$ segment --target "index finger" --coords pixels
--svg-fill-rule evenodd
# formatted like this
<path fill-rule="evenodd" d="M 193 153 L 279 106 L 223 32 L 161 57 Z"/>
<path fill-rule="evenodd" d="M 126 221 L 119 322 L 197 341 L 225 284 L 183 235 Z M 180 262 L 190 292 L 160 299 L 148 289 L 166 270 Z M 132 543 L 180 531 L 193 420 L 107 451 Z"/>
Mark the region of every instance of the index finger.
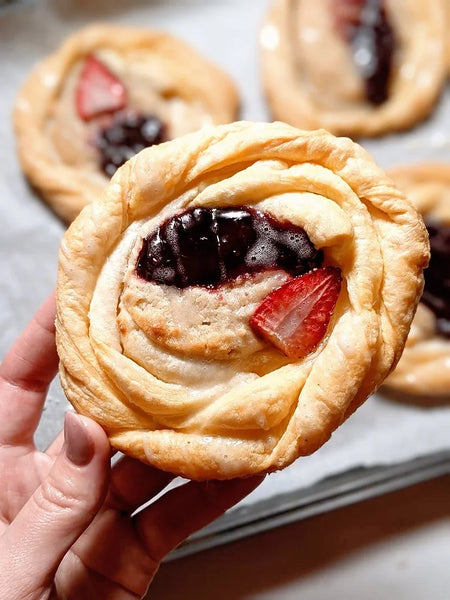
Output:
<path fill-rule="evenodd" d="M 55 315 L 56 311 L 54 293 L 42 305 L 10 350 L 0 365 L 0 444 L 27 444 L 32 443 L 32 439 L 40 418 L 48 387 L 56 373 L 58 365 L 58 359 L 55 342 Z"/>
<path fill-rule="evenodd" d="M 172 550 L 189 536 L 217 518 L 256 488 L 264 480 L 264 475 L 257 475 L 244 479 L 235 479 L 223 481 L 191 481 L 167 492 L 152 504 L 134 516 L 135 527 L 150 557 L 157 564 Z"/>

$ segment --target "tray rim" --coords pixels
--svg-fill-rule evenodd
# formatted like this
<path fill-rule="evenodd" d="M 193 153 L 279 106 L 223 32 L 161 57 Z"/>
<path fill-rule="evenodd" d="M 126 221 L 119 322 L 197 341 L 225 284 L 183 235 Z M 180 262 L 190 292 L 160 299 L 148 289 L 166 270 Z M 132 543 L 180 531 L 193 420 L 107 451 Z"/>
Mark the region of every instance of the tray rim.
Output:
<path fill-rule="evenodd" d="M 311 486 L 275 496 L 258 502 L 233 509 L 192 536 L 167 556 L 165 561 L 171 561 L 251 536 L 304 519 L 356 503 L 444 475 L 450 474 L 450 449 L 387 466 L 359 467 L 323 479 Z"/>

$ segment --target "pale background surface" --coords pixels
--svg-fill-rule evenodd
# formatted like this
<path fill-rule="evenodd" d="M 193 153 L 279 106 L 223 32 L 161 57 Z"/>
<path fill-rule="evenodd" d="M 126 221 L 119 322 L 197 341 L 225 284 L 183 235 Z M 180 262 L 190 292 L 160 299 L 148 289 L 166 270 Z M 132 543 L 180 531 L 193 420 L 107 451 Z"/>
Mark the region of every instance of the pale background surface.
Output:
<path fill-rule="evenodd" d="M 34 195 L 23 180 L 14 151 L 14 140 L 10 116 L 16 92 L 32 65 L 57 47 L 67 34 L 90 22 L 103 20 L 165 29 L 181 37 L 223 67 L 233 78 L 240 89 L 242 100 L 241 118 L 255 120 L 270 120 L 260 88 L 257 47 L 258 30 L 269 0 L 170 0 L 130 0 L 126 2 L 111 0 L 37 0 L 0 16 L 0 221 L 0 355 L 1 357 L 37 307 L 54 287 L 58 246 L 64 227 Z M 281 473 L 271 476 L 246 502 L 252 502 L 309 485 L 325 477 L 353 467 L 395 463 L 450 447 L 450 407 L 417 407 L 391 402 L 380 394 L 367 402 L 333 437 L 330 443 L 313 456 L 299 461 Z M 432 118 L 411 132 L 368 142 L 366 146 L 383 166 L 430 158 L 450 160 L 450 149 L 448 119 L 450 97 L 448 89 Z M 276 578 L 275 563 L 266 564 L 257 552 L 265 540 L 278 540 L 265 533 L 260 542 L 251 540 L 178 562 L 166 568 L 173 585 L 189 581 L 184 570 L 194 560 L 196 576 L 203 580 L 206 566 L 220 558 L 224 573 L 239 573 L 229 594 L 215 597 L 290 598 L 289 585 L 273 595 L 271 591 L 275 581 L 268 581 L 269 591 L 252 596 L 256 589 L 236 595 L 236 585 L 247 558 L 256 570 L 259 563 L 263 576 Z M 421 522 L 394 538 L 394 544 L 424 544 L 422 569 L 429 559 L 433 564 L 433 575 L 422 585 L 431 586 L 435 579 L 448 582 L 448 572 L 436 572 L 445 552 L 441 538 L 446 529 L 439 526 L 440 497 L 444 494 L 450 506 L 448 482 L 441 488 L 433 483 L 434 496 L 427 504 L 430 515 L 425 524 Z M 358 544 L 338 570 L 344 579 L 365 568 L 373 579 L 380 596 L 346 594 L 344 585 L 337 595 L 329 589 L 313 595 L 314 575 L 302 573 L 302 597 L 315 599 L 328 597 L 369 599 L 382 597 L 385 546 L 391 538 L 376 546 L 369 563 L 364 563 Z M 60 429 L 67 404 L 56 382 L 52 389 L 37 440 L 44 447 Z M 280 564 L 293 560 L 288 531 L 303 538 L 303 529 L 314 525 L 298 524 L 284 533 L 289 550 L 285 555 L 282 547 L 268 541 L 265 552 L 275 555 Z M 424 587 L 429 593 L 417 596 L 383 595 L 389 598 L 427 598 L 439 600 L 450 596 L 438 596 L 435 587 Z M 329 526 L 331 531 L 336 517 L 326 515 L 316 520 Z M 339 583 L 327 564 L 325 574 L 333 588 Z M 413 568 L 413 575 L 405 569 L 405 581 L 415 580 L 420 570 Z M 352 509 L 346 509 L 338 514 L 353 522 Z M 364 509 L 356 508 L 361 514 L 359 524 L 367 526 Z M 222 582 L 216 573 L 219 588 L 226 589 L 227 575 Z M 436 528 L 431 524 L 434 504 L 437 512 Z M 279 578 L 292 576 L 280 571 Z M 447 564 L 450 557 L 447 543 Z M 414 523 L 414 510 L 410 519 Z"/>

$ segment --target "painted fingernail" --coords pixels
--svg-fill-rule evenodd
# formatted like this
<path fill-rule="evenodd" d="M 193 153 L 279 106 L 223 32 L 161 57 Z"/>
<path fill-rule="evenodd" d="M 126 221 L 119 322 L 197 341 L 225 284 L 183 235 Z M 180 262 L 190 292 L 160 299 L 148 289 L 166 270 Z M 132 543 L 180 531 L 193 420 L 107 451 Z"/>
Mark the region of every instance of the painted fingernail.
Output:
<path fill-rule="evenodd" d="M 72 412 L 67 412 L 65 418 L 64 428 L 65 446 L 65 454 L 70 461 L 77 466 L 84 466 L 90 462 L 94 454 L 94 445 L 92 440 L 89 435 L 87 428 L 82 419 Z"/>

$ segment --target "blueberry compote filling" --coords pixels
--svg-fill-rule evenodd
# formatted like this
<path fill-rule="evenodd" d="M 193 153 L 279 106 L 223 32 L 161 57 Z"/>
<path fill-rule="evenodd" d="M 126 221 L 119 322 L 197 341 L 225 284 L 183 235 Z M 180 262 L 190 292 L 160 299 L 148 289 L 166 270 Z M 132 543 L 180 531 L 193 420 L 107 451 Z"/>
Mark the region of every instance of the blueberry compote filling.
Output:
<path fill-rule="evenodd" d="M 254 273 L 272 269 L 282 269 L 295 277 L 320 266 L 323 261 L 323 253 L 315 248 L 303 229 L 288 223 L 279 222 L 263 212 L 244 206 L 229 208 L 193 208 L 166 220 L 150 235 L 144 239 L 137 263 L 137 274 L 146 280 L 182 288 L 193 286 L 216 287 L 241 275 Z"/>
<path fill-rule="evenodd" d="M 94 139 L 94 143 L 100 153 L 102 171 L 110 178 L 120 166 L 137 153 L 145 148 L 165 141 L 166 137 L 164 124 L 155 116 L 142 116 L 131 113 L 118 113 L 110 125 L 100 130 Z"/>
<path fill-rule="evenodd" d="M 347 40 L 351 46 L 354 63 L 365 83 L 367 100 L 375 105 L 381 104 L 388 99 L 388 87 L 392 63 L 392 57 L 395 47 L 395 37 L 387 16 L 383 0 L 336 0 L 336 17 L 338 30 Z"/>
<path fill-rule="evenodd" d="M 436 317 L 438 333 L 450 339 L 450 226 L 446 225 L 428 222 L 427 227 L 430 239 L 431 257 L 429 266 L 425 273 L 425 289 L 421 300 L 425 304 L 433 311 Z"/>

